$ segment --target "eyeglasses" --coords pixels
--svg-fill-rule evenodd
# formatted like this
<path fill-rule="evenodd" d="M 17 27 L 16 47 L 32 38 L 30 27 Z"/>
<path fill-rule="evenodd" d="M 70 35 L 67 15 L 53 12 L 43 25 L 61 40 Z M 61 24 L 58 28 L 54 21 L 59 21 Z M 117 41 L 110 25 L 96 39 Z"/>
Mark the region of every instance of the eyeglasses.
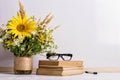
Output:
<path fill-rule="evenodd" d="M 57 60 L 61 57 L 62 60 L 66 61 L 70 61 L 71 60 L 73 55 L 68 53 L 61 54 L 57 53 L 47 53 L 46 56 L 47 59 L 52 60 Z"/>

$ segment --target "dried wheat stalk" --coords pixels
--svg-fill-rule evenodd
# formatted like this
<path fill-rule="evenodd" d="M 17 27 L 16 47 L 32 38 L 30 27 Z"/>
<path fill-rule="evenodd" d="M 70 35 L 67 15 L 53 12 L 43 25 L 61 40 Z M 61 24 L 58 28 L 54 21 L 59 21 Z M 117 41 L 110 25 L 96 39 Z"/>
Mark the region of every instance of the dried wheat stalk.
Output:
<path fill-rule="evenodd" d="M 19 0 L 19 4 L 20 10 L 19 11 L 22 18 L 25 16 L 25 12 L 24 7 L 20 1 L 21 0 Z"/>
<path fill-rule="evenodd" d="M 0 27 L 0 39 L 4 34 L 5 36 L 5 30 Z"/>
<path fill-rule="evenodd" d="M 53 17 L 50 12 L 45 18 L 43 21 L 39 21 L 41 20 L 39 18 L 38 23 L 40 25 L 46 24 L 46 25 L 50 23 L 53 18 Z"/>

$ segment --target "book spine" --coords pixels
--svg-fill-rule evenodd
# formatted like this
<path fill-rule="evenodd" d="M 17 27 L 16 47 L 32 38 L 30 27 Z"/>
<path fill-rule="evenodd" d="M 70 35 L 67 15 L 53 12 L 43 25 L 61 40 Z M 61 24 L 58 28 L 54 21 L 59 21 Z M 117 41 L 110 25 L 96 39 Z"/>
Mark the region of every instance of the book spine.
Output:
<path fill-rule="evenodd" d="M 57 66 L 67 66 L 65 67 L 70 66 L 83 66 L 83 62 L 81 61 L 77 62 L 73 61 L 55 61 L 57 62 L 53 61 L 39 61 L 39 65 L 44 65 Z"/>
<path fill-rule="evenodd" d="M 57 71 L 57 72 L 53 70 L 49 70 L 41 69 L 37 69 L 36 74 L 39 75 L 61 75 L 62 73 L 62 71 Z"/>
<path fill-rule="evenodd" d="M 57 62 L 53 61 L 55 62 L 51 61 L 39 61 L 39 65 L 55 65 L 55 66 L 59 65 L 59 64 L 58 60 Z"/>
<path fill-rule="evenodd" d="M 59 70 L 57 71 L 69 70 L 83 70 L 85 68 L 83 67 L 39 67 L 39 69 L 52 70 L 57 70 L 55 71 Z"/>

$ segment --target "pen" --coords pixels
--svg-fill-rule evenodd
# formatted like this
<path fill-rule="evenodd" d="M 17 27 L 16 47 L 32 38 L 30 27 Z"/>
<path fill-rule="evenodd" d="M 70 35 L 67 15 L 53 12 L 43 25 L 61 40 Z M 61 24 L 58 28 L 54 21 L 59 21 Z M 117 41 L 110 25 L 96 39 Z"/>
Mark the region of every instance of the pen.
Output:
<path fill-rule="evenodd" d="M 99 74 L 97 72 L 85 71 L 85 73 L 92 74 Z"/>

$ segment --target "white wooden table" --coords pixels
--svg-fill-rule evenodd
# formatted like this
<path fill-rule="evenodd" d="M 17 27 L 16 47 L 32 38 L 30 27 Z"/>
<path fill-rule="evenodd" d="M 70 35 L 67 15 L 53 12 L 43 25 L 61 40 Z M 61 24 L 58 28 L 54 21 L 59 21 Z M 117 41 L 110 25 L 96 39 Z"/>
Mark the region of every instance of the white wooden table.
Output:
<path fill-rule="evenodd" d="M 29 75 L 16 75 L 12 73 L 9 72 L 13 72 L 13 69 L 11 68 L 0 68 L 0 80 L 120 80 L 120 68 L 87 68 L 84 70 L 90 71 L 94 71 L 99 73 L 97 75 L 89 74 L 83 73 L 85 74 L 80 75 L 66 76 L 52 76 L 38 75 L 35 74 L 35 70 L 34 69 L 33 74 Z"/>
<path fill-rule="evenodd" d="M 51 76 L 37 75 L 33 74 L 29 75 L 17 75 L 10 73 L 0 73 L 0 80 L 120 80 L 120 73 L 98 73 L 97 75 L 89 74 L 83 73 L 85 74 L 80 75 L 66 76 Z"/>

